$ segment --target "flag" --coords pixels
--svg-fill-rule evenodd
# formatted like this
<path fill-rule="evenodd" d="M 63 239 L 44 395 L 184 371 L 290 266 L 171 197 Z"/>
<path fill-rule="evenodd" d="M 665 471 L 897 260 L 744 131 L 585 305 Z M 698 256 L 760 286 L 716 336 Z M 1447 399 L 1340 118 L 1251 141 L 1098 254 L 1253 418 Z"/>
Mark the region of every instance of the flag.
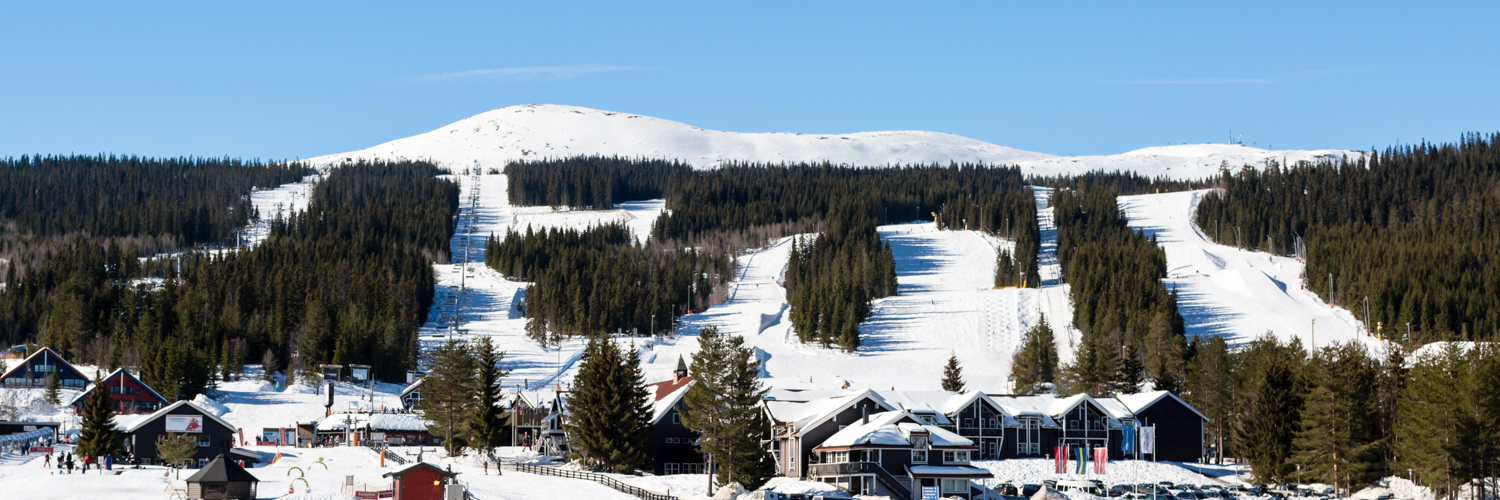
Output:
<path fill-rule="evenodd" d="M 1066 449 L 1062 446 L 1056 446 L 1054 456 L 1055 464 L 1055 473 L 1059 474 L 1063 474 L 1067 472 L 1066 467 Z"/>
<path fill-rule="evenodd" d="M 1141 430 L 1141 441 L 1140 445 L 1141 453 L 1143 453 L 1155 455 L 1155 426 L 1150 427 L 1143 427 Z"/>
<path fill-rule="evenodd" d="M 1102 475 L 1106 474 L 1106 465 L 1108 458 L 1108 452 L 1107 448 L 1094 448 L 1094 473 Z"/>
<path fill-rule="evenodd" d="M 1135 439 L 1135 428 L 1133 424 L 1131 425 L 1126 425 L 1122 427 L 1121 451 L 1125 454 L 1130 454 L 1134 452 Z"/>

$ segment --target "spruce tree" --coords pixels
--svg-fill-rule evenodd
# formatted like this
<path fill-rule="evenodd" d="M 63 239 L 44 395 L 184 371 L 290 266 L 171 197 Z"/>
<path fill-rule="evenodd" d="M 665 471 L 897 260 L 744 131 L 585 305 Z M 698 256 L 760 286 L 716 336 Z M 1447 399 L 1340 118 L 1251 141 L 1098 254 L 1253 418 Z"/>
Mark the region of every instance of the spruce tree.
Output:
<path fill-rule="evenodd" d="M 1019 394 L 1037 394 L 1050 392 L 1055 384 L 1059 360 L 1053 333 L 1044 315 L 1039 323 L 1026 331 L 1023 335 L 1021 347 L 1013 357 L 1011 369 L 1015 392 Z"/>
<path fill-rule="evenodd" d="M 472 413 L 477 389 L 475 375 L 478 367 L 471 348 L 468 344 L 458 340 L 450 340 L 428 354 L 428 374 L 423 381 L 421 406 L 425 418 L 431 422 L 428 427 L 431 434 L 442 437 L 444 446 L 450 456 L 457 456 L 463 451 L 466 432 L 463 424 Z"/>
<path fill-rule="evenodd" d="M 180 468 L 191 458 L 196 454 L 198 447 L 197 435 L 186 433 L 166 433 L 158 436 L 155 442 L 158 458 L 175 470 Z"/>
<path fill-rule="evenodd" d="M 622 473 L 629 473 L 645 465 L 649 458 L 650 423 L 653 416 L 650 396 L 634 352 L 629 353 L 610 339 L 595 335 L 587 346 L 574 383 L 574 390 L 568 401 L 570 413 L 566 426 L 571 448 L 579 452 L 586 463 Z"/>
<path fill-rule="evenodd" d="M 273 382 L 275 374 L 278 368 L 275 353 L 273 349 L 267 348 L 263 353 L 261 362 L 264 380 Z"/>
<path fill-rule="evenodd" d="M 1070 393 L 1083 392 L 1095 397 L 1105 397 L 1110 395 L 1115 385 L 1114 380 L 1117 373 L 1115 349 L 1108 345 L 1108 336 L 1098 332 L 1084 332 L 1072 363 L 1065 368 L 1064 391 Z"/>
<path fill-rule="evenodd" d="M 1282 348 L 1273 337 L 1255 341 L 1263 351 L 1254 367 L 1256 371 L 1243 411 L 1244 415 L 1236 436 L 1242 447 L 1241 451 L 1258 481 L 1283 483 L 1293 481 L 1292 443 L 1300 414 L 1298 410 L 1301 406 L 1299 384 L 1292 363 L 1301 363 L 1300 356 L 1291 355 L 1291 350 Z"/>
<path fill-rule="evenodd" d="M 501 391 L 500 380 L 508 372 L 498 367 L 505 353 L 498 350 L 489 337 L 483 337 L 475 350 L 475 360 L 478 365 L 478 371 L 475 388 L 478 392 L 478 397 L 468 423 L 472 445 L 490 457 L 494 449 L 502 444 L 505 434 L 507 418 L 498 405 Z"/>
<path fill-rule="evenodd" d="M 956 357 L 956 353 L 952 353 L 948 362 L 944 369 L 943 377 L 941 382 L 942 390 L 950 392 L 960 393 L 965 390 L 965 384 L 962 377 L 962 370 Z"/>
<path fill-rule="evenodd" d="M 1394 448 L 1397 459 L 1395 470 L 1410 469 L 1417 482 L 1431 488 L 1439 495 L 1451 495 L 1457 492 L 1463 477 L 1464 456 L 1462 444 L 1468 437 L 1464 407 L 1464 401 L 1470 381 L 1464 362 L 1464 356 L 1453 343 L 1448 343 L 1441 350 L 1415 359 L 1407 378 L 1407 385 L 1400 395 L 1400 417 L 1395 424 L 1395 432 L 1399 437 Z"/>
<path fill-rule="evenodd" d="M 114 438 L 114 399 L 109 393 L 109 389 L 97 373 L 93 382 L 94 388 L 83 404 L 78 442 L 78 453 L 100 459 L 104 456 L 117 454 L 120 450 Z"/>
<path fill-rule="evenodd" d="M 1348 491 L 1356 484 L 1362 484 L 1375 478 L 1367 476 L 1376 458 L 1374 453 L 1377 425 L 1374 409 L 1376 368 L 1361 345 L 1352 342 L 1320 349 L 1305 368 L 1310 390 L 1304 398 L 1300 426 L 1294 442 L 1296 453 L 1294 459 L 1304 476 Z"/>
<path fill-rule="evenodd" d="M 1184 397 L 1187 401 L 1209 418 L 1205 432 L 1214 445 L 1213 461 L 1221 464 L 1225 453 L 1225 446 L 1231 442 L 1232 418 L 1238 411 L 1235 390 L 1239 385 L 1236 375 L 1235 359 L 1223 337 L 1215 335 L 1210 337 L 1190 364 Z"/>
<path fill-rule="evenodd" d="M 744 345 L 741 337 L 720 334 L 715 326 L 701 330 L 699 336 L 700 351 L 693 357 L 690 373 L 695 378 L 684 397 L 683 424 L 698 433 L 700 438 L 699 450 L 712 459 L 718 484 L 738 483 L 749 489 L 757 488 L 774 475 L 774 465 L 768 468 L 769 457 L 761 443 L 769 429 L 759 406 L 766 392 L 759 379 L 759 364 L 754 357 L 754 349 Z"/>
<path fill-rule="evenodd" d="M 1114 391 L 1119 394 L 1131 394 L 1139 392 L 1141 386 L 1144 382 L 1144 367 L 1134 343 L 1127 343 L 1121 352 L 1120 359 L 1116 362 L 1117 370 Z"/>
<path fill-rule="evenodd" d="M 58 378 L 55 371 L 49 373 L 45 387 L 44 398 L 47 403 L 55 406 L 60 404 L 60 390 Z"/>

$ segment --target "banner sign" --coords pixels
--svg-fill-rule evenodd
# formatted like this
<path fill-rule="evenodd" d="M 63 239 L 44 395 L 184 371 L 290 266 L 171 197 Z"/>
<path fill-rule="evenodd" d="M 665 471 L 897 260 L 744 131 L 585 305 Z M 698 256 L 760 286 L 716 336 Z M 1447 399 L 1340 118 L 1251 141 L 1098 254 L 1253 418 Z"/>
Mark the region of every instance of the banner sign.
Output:
<path fill-rule="evenodd" d="M 203 416 L 165 416 L 165 431 L 170 432 L 197 433 L 201 433 L 203 426 L 202 422 Z"/>
<path fill-rule="evenodd" d="M 1055 474 L 1064 474 L 1067 472 L 1066 467 L 1066 448 L 1062 446 L 1057 446 L 1054 453 L 1055 469 Z"/>
<path fill-rule="evenodd" d="M 1141 444 L 1140 448 L 1142 453 L 1155 454 L 1155 426 L 1150 427 L 1145 427 L 1141 428 Z"/>
<path fill-rule="evenodd" d="M 1124 425 L 1122 429 L 1121 451 L 1125 454 L 1130 454 L 1134 452 L 1136 429 L 1134 425 Z"/>
<path fill-rule="evenodd" d="M 1106 464 L 1108 460 L 1108 449 L 1100 447 L 1102 448 L 1093 448 L 1094 462 L 1094 473 L 1097 474 L 1102 475 L 1106 474 Z"/>

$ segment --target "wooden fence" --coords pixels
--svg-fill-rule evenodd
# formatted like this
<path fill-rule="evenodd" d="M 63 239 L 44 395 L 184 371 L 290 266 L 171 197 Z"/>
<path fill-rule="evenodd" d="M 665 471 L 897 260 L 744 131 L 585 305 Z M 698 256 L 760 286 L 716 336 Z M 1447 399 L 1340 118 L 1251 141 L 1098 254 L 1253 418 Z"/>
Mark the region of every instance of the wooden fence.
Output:
<path fill-rule="evenodd" d="M 566 470 L 557 467 L 521 464 L 505 464 L 513 470 L 526 473 L 587 480 L 596 482 L 621 492 L 646 500 L 679 500 L 675 497 L 651 491 L 646 489 L 624 483 L 607 475 L 589 472 Z"/>

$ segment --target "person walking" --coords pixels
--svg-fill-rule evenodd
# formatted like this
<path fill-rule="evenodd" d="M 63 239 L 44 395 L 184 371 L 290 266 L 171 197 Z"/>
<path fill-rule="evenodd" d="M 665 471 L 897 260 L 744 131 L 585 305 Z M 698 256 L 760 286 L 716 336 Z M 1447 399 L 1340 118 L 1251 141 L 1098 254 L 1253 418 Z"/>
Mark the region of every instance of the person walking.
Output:
<path fill-rule="evenodd" d="M 85 454 L 82 460 L 82 464 L 81 473 L 86 474 L 92 461 L 91 455 Z"/>
<path fill-rule="evenodd" d="M 75 464 L 71 453 L 69 453 L 66 462 L 66 466 L 68 474 L 72 474 Z"/>
<path fill-rule="evenodd" d="M 44 453 L 44 468 L 50 468 L 51 466 L 51 458 L 50 460 L 51 455 L 50 453 L 46 453 L 45 455 Z"/>

